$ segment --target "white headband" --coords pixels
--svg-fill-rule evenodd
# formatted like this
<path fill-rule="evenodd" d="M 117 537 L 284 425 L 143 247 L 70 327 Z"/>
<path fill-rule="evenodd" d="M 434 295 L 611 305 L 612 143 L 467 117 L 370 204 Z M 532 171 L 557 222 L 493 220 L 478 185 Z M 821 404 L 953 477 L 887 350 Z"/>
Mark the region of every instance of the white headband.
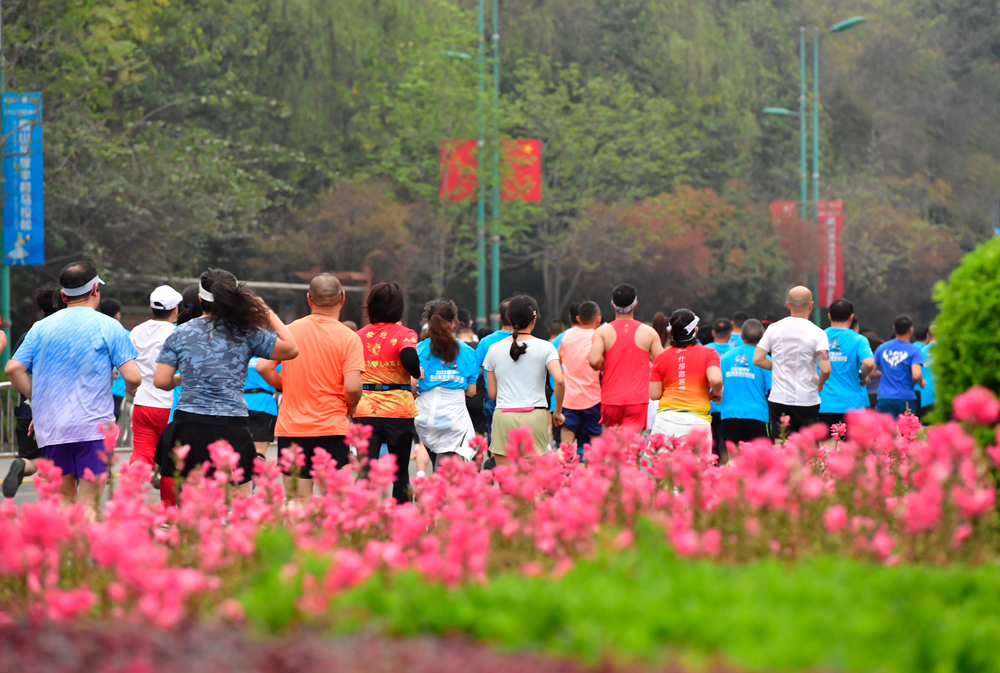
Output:
<path fill-rule="evenodd" d="M 697 328 L 700 321 L 699 316 L 695 315 L 691 323 L 685 326 L 685 331 L 689 337 Z"/>
<path fill-rule="evenodd" d="M 613 305 L 616 311 L 623 314 L 631 312 L 636 307 L 637 303 L 637 296 L 633 301 L 628 307 L 622 308 L 618 306 L 612 302 Z"/>
<path fill-rule="evenodd" d="M 206 290 L 202 287 L 199 282 L 199 297 L 203 300 L 209 302 L 214 302 L 214 295 L 210 292 Z"/>
<path fill-rule="evenodd" d="M 82 286 L 75 288 L 61 288 L 61 293 L 67 297 L 76 297 L 88 294 L 95 286 L 104 284 L 104 282 L 99 276 L 95 276 L 92 280 Z"/>

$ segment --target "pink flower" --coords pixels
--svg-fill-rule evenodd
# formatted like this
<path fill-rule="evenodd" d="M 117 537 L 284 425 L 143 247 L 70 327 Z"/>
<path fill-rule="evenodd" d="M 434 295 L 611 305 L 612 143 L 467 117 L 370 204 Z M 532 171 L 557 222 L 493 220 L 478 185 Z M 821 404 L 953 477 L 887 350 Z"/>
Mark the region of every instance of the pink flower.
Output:
<path fill-rule="evenodd" d="M 831 433 L 831 437 L 840 440 L 845 439 L 847 435 L 847 425 L 843 422 L 832 425 L 830 429 Z"/>
<path fill-rule="evenodd" d="M 748 517 L 745 521 L 744 526 L 749 535 L 756 537 L 760 530 L 760 525 L 759 520 L 755 517 Z"/>
<path fill-rule="evenodd" d="M 941 517 L 944 494 L 940 486 L 932 482 L 921 490 L 909 493 L 903 497 L 904 516 L 904 527 L 908 533 L 917 533 L 934 528 L 939 522 Z"/>
<path fill-rule="evenodd" d="M 242 623 L 245 618 L 245 612 L 241 603 L 233 599 L 227 599 L 220 604 L 218 610 L 220 616 L 225 620 L 232 623 Z"/>
<path fill-rule="evenodd" d="M 896 540 L 886 533 L 883 529 L 879 529 L 872 538 L 871 549 L 880 561 L 884 561 L 896 546 Z"/>
<path fill-rule="evenodd" d="M 842 505 L 834 505 L 827 510 L 823 516 L 823 522 L 828 532 L 832 534 L 836 533 L 845 528 L 848 522 L 847 509 Z"/>
<path fill-rule="evenodd" d="M 613 544 L 616 549 L 623 550 L 631 546 L 634 540 L 634 532 L 630 528 L 625 528 L 616 536 Z"/>
<path fill-rule="evenodd" d="M 995 424 L 1000 416 L 1000 402 L 991 390 L 977 384 L 954 399 L 953 406 L 955 416 L 958 420 L 968 422 L 973 424 L 986 426 Z"/>
<path fill-rule="evenodd" d="M 971 523 L 965 522 L 957 527 L 954 532 L 950 542 L 951 549 L 958 549 L 972 533 L 973 529 Z"/>
<path fill-rule="evenodd" d="M 952 498 L 964 518 L 973 518 L 992 510 L 995 504 L 995 489 L 991 487 L 979 489 L 967 489 L 956 486 L 951 489 Z"/>
<path fill-rule="evenodd" d="M 367 425 L 351 424 L 346 434 L 345 438 L 347 443 L 355 448 L 359 457 L 363 457 L 367 455 L 369 444 L 369 440 L 372 434 L 372 427 Z"/>
<path fill-rule="evenodd" d="M 49 619 L 60 621 L 70 620 L 87 611 L 96 603 L 95 599 L 89 588 L 81 587 L 73 590 L 63 591 L 54 588 L 45 593 L 46 613 Z"/>
<path fill-rule="evenodd" d="M 702 547 L 704 552 L 710 556 L 716 557 L 722 552 L 721 541 L 721 532 L 716 528 L 709 528 L 704 533 L 702 537 Z"/>
<path fill-rule="evenodd" d="M 789 427 L 790 423 L 790 415 L 782 415 L 779 420 L 781 427 L 785 428 Z"/>

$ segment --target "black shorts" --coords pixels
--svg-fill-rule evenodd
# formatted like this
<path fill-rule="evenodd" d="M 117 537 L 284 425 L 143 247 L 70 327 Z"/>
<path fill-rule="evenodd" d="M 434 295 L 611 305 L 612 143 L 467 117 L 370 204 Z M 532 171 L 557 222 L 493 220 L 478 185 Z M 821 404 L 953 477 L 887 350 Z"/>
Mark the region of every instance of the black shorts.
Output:
<path fill-rule="evenodd" d="M 832 433 L 832 427 L 837 424 L 846 423 L 846 413 L 819 413 L 819 422 L 820 422 L 827 426 L 828 430 Z"/>
<path fill-rule="evenodd" d="M 740 442 L 748 442 L 760 438 L 765 438 L 769 437 L 769 423 L 763 421 L 752 419 L 729 418 L 721 420 L 721 430 L 723 442 L 731 442 L 738 447 Z"/>
<path fill-rule="evenodd" d="M 788 435 L 819 422 L 819 405 L 809 406 L 797 406 L 768 402 L 772 438 L 779 438 L 781 434 L 781 417 L 787 415 L 789 418 Z"/>
<path fill-rule="evenodd" d="M 276 422 L 276 416 L 264 412 L 249 410 L 249 426 L 253 442 L 272 442 L 274 439 L 274 430 Z"/>
<path fill-rule="evenodd" d="M 41 458 L 42 454 L 34 437 L 28 437 L 28 430 L 31 423 L 31 419 L 24 419 L 18 418 L 16 421 L 15 433 L 18 447 L 18 457 L 27 460 L 37 460 Z"/>
<path fill-rule="evenodd" d="M 349 465 L 349 448 L 343 435 L 335 436 L 303 437 L 278 437 L 277 444 L 280 459 L 281 451 L 294 445 L 299 446 L 302 450 L 305 460 L 303 468 L 299 470 L 298 477 L 304 479 L 312 479 L 312 465 L 315 449 L 322 448 L 336 460 L 338 469 L 343 469 Z M 283 474 L 290 476 L 291 472 L 282 470 Z"/>
<path fill-rule="evenodd" d="M 162 452 L 161 464 L 161 475 L 165 477 L 176 477 L 174 449 L 179 446 L 189 445 L 190 449 L 180 473 L 181 477 L 186 477 L 190 471 L 206 462 L 210 462 L 209 444 L 225 439 L 239 456 L 239 467 L 243 469 L 242 479 L 239 483 L 249 482 L 253 476 L 254 461 L 257 456 L 250 432 L 248 417 L 209 416 L 176 410 L 174 415 L 174 419 L 161 436 L 161 441 L 169 442 Z M 215 472 L 213 467 L 208 473 Z M 169 437 L 163 438 L 169 433 Z"/>

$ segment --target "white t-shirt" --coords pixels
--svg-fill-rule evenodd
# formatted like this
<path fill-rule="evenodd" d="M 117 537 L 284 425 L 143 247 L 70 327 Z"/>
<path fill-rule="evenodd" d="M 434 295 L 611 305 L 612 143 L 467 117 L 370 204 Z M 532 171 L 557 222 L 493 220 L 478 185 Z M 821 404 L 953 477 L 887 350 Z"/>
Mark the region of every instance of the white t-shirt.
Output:
<path fill-rule="evenodd" d="M 560 359 L 556 349 L 550 342 L 537 338 L 524 340 L 521 336 L 518 341 L 527 345 L 527 351 L 520 355 L 516 363 L 510 356 L 511 342 L 508 337 L 490 346 L 483 364 L 484 370 L 494 372 L 497 382 L 497 409 L 522 408 L 548 408 L 545 390 L 548 362 Z"/>
<path fill-rule="evenodd" d="M 157 360 L 165 341 L 175 328 L 172 323 L 163 321 L 150 320 L 141 324 L 131 331 L 130 336 L 132 342 L 139 354 L 136 361 L 142 377 L 142 382 L 136 393 L 134 401 L 135 405 L 158 408 L 171 408 L 173 400 L 173 391 L 164 391 L 155 387 L 153 383 L 153 375 L 157 365 Z"/>
<path fill-rule="evenodd" d="M 772 387 L 769 400 L 777 404 L 808 407 L 820 404 L 817 363 L 819 352 L 829 351 L 828 337 L 824 331 L 805 318 L 787 317 L 768 327 L 757 347 L 771 354 L 773 366 Z"/>

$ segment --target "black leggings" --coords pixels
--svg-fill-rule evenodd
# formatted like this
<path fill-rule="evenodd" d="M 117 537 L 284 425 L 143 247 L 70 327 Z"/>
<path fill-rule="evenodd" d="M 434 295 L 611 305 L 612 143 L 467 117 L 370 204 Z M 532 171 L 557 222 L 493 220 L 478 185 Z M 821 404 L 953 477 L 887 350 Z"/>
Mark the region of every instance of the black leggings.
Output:
<path fill-rule="evenodd" d="M 409 466 L 412 447 L 415 436 L 414 419 L 366 417 L 353 419 L 355 423 L 370 426 L 372 430 L 368 451 L 369 460 L 373 461 L 378 459 L 382 443 L 387 443 L 388 452 L 396 456 L 397 468 L 396 477 L 393 483 L 392 494 L 397 503 L 407 502 L 410 498 L 409 491 Z"/>

